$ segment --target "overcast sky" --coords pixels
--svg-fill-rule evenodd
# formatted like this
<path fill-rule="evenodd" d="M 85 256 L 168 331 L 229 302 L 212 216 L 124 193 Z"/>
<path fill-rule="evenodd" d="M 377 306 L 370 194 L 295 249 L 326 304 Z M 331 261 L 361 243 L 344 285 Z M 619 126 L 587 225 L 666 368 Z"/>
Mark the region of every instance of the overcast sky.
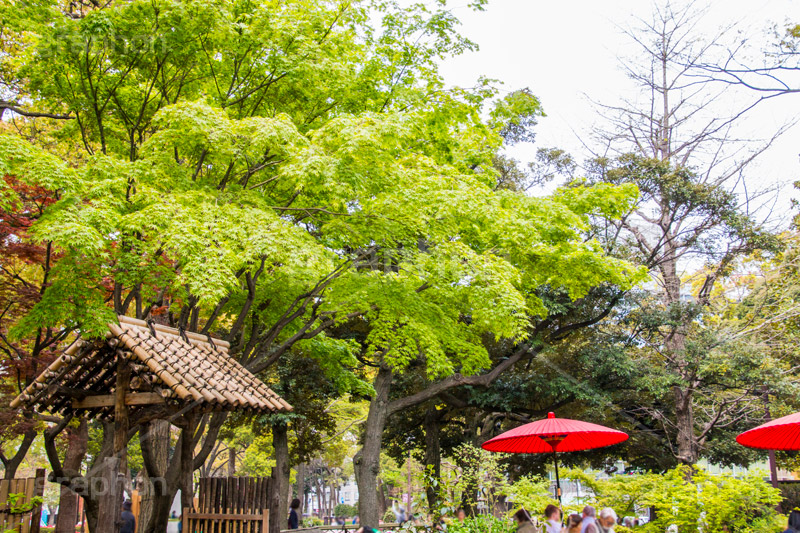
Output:
<path fill-rule="evenodd" d="M 448 60 L 442 66 L 442 73 L 449 84 L 470 86 L 480 74 L 501 80 L 508 91 L 527 86 L 541 99 L 547 116 L 539 122 L 536 145 L 515 148 L 512 155 L 524 161 L 532 160 L 537 146 L 556 146 L 568 149 L 582 159 L 587 154 L 579 138 L 587 139 L 589 130 L 601 120 L 589 99 L 610 104 L 632 89 L 632 82 L 621 72 L 619 59 L 635 50 L 621 30 L 636 24 L 635 17 L 649 19 L 653 3 L 645 0 L 491 0 L 485 12 L 474 12 L 466 7 L 454 7 L 454 13 L 463 21 L 462 33 L 479 44 L 481 50 Z M 700 27 L 711 35 L 735 22 L 750 36 L 751 43 L 759 48 L 770 27 L 777 23 L 782 26 L 789 20 L 800 21 L 800 2 L 787 0 L 717 0 L 709 3 Z M 800 178 L 800 128 L 795 127 L 785 135 L 763 156 L 759 167 L 753 171 L 751 180 L 790 182 Z M 780 97 L 759 106 L 746 123 L 754 137 L 768 137 L 785 122 L 800 114 L 800 94 Z"/>

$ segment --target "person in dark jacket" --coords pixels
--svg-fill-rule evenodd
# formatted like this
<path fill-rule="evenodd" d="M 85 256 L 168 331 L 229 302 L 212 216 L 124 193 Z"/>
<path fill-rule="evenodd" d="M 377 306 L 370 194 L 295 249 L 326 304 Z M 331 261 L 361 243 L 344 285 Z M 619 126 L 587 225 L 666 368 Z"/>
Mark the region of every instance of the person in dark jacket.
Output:
<path fill-rule="evenodd" d="M 122 508 L 121 519 L 121 524 L 120 533 L 135 533 L 136 529 L 136 521 L 135 517 L 131 511 L 132 506 L 131 501 L 127 500 L 123 502 Z"/>
<path fill-rule="evenodd" d="M 788 520 L 788 529 L 783 533 L 800 533 L 800 511 L 796 510 L 792 510 L 790 514 Z"/>
<path fill-rule="evenodd" d="M 299 529 L 299 517 L 297 511 L 300 506 L 300 500 L 296 498 L 291 501 L 290 507 L 290 511 L 288 519 L 288 529 Z"/>

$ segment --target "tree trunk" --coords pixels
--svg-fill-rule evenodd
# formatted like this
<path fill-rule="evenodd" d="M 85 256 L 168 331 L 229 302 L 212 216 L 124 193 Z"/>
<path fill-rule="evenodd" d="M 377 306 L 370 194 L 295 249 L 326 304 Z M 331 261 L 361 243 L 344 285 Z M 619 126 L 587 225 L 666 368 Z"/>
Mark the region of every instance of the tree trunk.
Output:
<path fill-rule="evenodd" d="M 388 403 L 392 377 L 392 371 L 382 365 L 374 382 L 375 396 L 371 401 L 365 426 L 362 447 L 356 455 L 354 462 L 356 478 L 359 491 L 359 513 L 361 525 L 374 528 L 378 527 L 380 518 L 379 514 L 377 477 L 380 471 L 380 458 L 382 435 L 388 415 Z"/>
<path fill-rule="evenodd" d="M 24 435 L 19 447 L 13 456 L 9 458 L 2 456 L 3 460 L 2 461 L 4 468 L 4 479 L 13 479 L 20 465 L 26 456 L 38 433 L 36 430 L 28 430 Z"/>
<path fill-rule="evenodd" d="M 664 347 L 676 365 L 676 369 L 688 385 L 677 385 L 672 388 L 675 402 L 677 460 L 686 465 L 693 466 L 699 458 L 699 445 L 695 430 L 695 419 L 693 405 L 693 394 L 691 386 L 694 377 L 686 364 L 686 340 L 693 317 L 684 316 L 685 311 L 681 307 L 681 279 L 677 269 L 676 251 L 669 246 L 665 246 L 665 256 L 669 258 L 662 266 L 662 272 L 665 295 L 665 304 L 668 309 L 677 307 L 682 316 L 678 323 L 672 327 L 664 341 Z"/>
<path fill-rule="evenodd" d="M 154 475 L 149 472 L 147 467 L 142 469 L 142 485 L 139 489 L 141 500 L 140 512 L 137 527 L 138 533 L 149 533 L 157 531 L 164 531 L 167 526 L 167 519 L 176 491 L 170 491 L 165 478 L 168 469 L 170 441 L 170 424 L 165 420 L 154 420 L 141 429 L 139 435 L 142 451 L 147 450 L 148 456 L 146 461 L 152 461 L 151 469 L 159 473 Z"/>
<path fill-rule="evenodd" d="M 194 468 L 194 435 L 196 427 L 194 413 L 190 412 L 184 415 L 186 426 L 181 430 L 182 438 L 180 444 L 180 474 L 181 506 L 182 510 L 188 508 L 193 508 L 194 498 L 193 476 Z"/>
<path fill-rule="evenodd" d="M 96 519 L 98 524 L 104 524 L 103 531 L 114 532 L 119 532 L 120 526 L 119 517 L 115 507 L 121 507 L 119 475 L 121 459 L 114 455 L 105 458 L 102 464 L 102 487 L 104 487 L 103 493 L 97 500 L 97 512 Z M 96 525 L 92 525 L 90 519 L 90 531 L 97 531 Z"/>
<path fill-rule="evenodd" d="M 427 410 L 424 421 L 425 439 L 425 446 L 424 467 L 428 476 L 437 482 L 435 486 L 430 482 L 426 484 L 426 495 L 429 509 L 432 514 L 437 514 L 439 505 L 439 497 L 438 485 L 441 475 L 441 462 L 440 441 L 439 437 L 440 427 L 439 422 L 440 414 L 434 405 Z"/>
<path fill-rule="evenodd" d="M 99 500 L 98 522 L 103 525 L 105 531 L 119 532 L 121 525 L 121 516 L 124 493 L 124 486 L 123 477 L 127 470 L 127 448 L 129 424 L 128 419 L 128 408 L 125 403 L 125 396 L 129 388 L 131 369 L 130 365 L 124 353 L 120 349 L 117 353 L 116 380 L 114 395 L 113 452 L 111 456 L 106 458 L 103 463 L 103 471 L 104 485 L 107 489 L 105 494 Z"/>
<path fill-rule="evenodd" d="M 229 477 L 234 477 L 236 470 L 236 449 L 232 447 L 228 447 L 228 463 L 227 468 Z"/>
<path fill-rule="evenodd" d="M 300 507 L 297 509 L 298 517 L 301 521 L 304 514 L 304 508 L 306 503 L 305 498 L 305 486 L 306 464 L 302 463 L 296 466 L 296 476 L 295 493 L 300 502 Z"/>
<path fill-rule="evenodd" d="M 683 464 L 691 466 L 698 461 L 699 449 L 694 429 L 693 395 L 691 390 L 675 386 L 673 390 L 675 398 L 675 406 L 677 433 L 677 457 Z"/>
<path fill-rule="evenodd" d="M 273 445 L 276 463 L 275 469 L 276 477 L 275 476 L 276 484 L 275 489 L 279 498 L 279 507 L 277 519 L 270 522 L 270 529 L 271 533 L 278 533 L 285 527 L 288 515 L 288 496 L 290 479 L 288 429 L 286 424 L 282 422 L 278 422 L 272 425 Z"/>
<path fill-rule="evenodd" d="M 379 479 L 378 486 L 378 497 L 379 515 L 381 518 L 385 515 L 388 508 L 386 499 L 385 490 L 383 483 Z"/>
<path fill-rule="evenodd" d="M 79 472 L 88 447 L 88 425 L 85 419 L 81 419 L 78 428 L 68 428 L 68 443 L 63 464 L 64 470 Z M 78 495 L 65 485 L 61 485 L 55 533 L 74 533 L 78 518 Z"/>

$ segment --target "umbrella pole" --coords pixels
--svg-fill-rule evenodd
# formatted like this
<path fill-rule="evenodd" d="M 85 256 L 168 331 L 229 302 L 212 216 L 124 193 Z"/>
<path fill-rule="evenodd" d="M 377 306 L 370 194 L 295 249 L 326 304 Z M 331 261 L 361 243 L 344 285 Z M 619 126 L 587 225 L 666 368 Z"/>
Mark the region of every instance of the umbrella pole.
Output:
<path fill-rule="evenodd" d="M 560 482 L 558 467 L 557 454 L 554 449 L 553 456 L 555 469 L 556 483 L 556 497 L 559 503 L 559 508 L 563 507 L 562 506 L 562 500 Z"/>

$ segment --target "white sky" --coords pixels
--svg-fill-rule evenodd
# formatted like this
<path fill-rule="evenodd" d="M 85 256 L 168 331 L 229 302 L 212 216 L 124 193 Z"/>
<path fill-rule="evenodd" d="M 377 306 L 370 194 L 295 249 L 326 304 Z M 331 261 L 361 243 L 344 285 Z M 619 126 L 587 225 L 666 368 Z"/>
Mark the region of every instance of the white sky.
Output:
<path fill-rule="evenodd" d="M 466 7 L 454 7 L 453 11 L 462 22 L 462 34 L 478 43 L 480 50 L 447 60 L 442 66 L 442 72 L 448 84 L 471 86 L 480 74 L 501 80 L 508 91 L 528 86 L 541 100 L 547 116 L 539 121 L 536 145 L 515 147 L 512 154 L 524 162 L 533 160 L 536 147 L 564 147 L 582 161 L 587 154 L 578 137 L 587 138 L 593 124 L 599 123 L 600 119 L 589 99 L 608 104 L 618 103 L 618 95 L 631 91 L 633 85 L 620 69 L 619 58 L 635 50 L 621 30 L 636 24 L 635 17 L 649 19 L 653 4 L 646 0 L 491 0 L 485 12 L 474 12 Z M 788 20 L 800 21 L 800 2 L 789 0 L 716 0 L 709 3 L 701 27 L 712 35 L 721 27 L 736 23 L 751 37 L 751 44 L 760 48 L 768 30 L 776 23 L 782 26 Z M 752 170 L 750 181 L 790 182 L 800 178 L 800 158 L 799 127 L 794 127 L 761 157 L 758 167 Z M 756 137 L 768 137 L 784 123 L 800 115 L 800 94 L 779 97 L 758 106 L 746 123 Z M 787 187 L 783 199 L 794 193 Z"/>

